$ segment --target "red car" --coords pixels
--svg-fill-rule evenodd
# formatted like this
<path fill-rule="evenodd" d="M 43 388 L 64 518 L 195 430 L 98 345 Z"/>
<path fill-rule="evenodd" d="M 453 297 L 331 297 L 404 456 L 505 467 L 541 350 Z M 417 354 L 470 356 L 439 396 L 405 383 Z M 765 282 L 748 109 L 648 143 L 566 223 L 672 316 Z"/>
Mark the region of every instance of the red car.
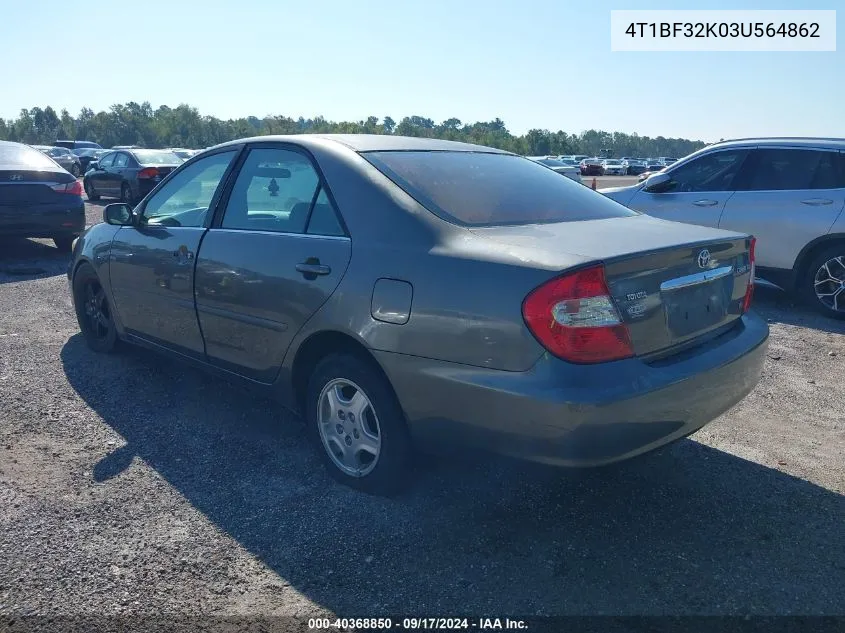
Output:
<path fill-rule="evenodd" d="M 596 158 L 589 158 L 581 161 L 580 166 L 580 171 L 582 176 L 595 176 L 602 175 L 602 159 Z"/>

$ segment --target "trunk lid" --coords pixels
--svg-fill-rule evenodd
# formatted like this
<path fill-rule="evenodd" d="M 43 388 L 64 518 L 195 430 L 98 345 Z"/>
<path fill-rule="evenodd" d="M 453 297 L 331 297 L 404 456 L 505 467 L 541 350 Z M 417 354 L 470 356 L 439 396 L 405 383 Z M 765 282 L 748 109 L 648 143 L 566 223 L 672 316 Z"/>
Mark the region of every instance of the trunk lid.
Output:
<path fill-rule="evenodd" d="M 603 262 L 610 293 L 624 322 L 628 328 L 635 353 L 638 357 L 656 358 L 686 347 L 727 327 L 742 315 L 742 305 L 751 275 L 750 236 L 706 227 L 670 222 L 642 215 L 623 218 L 539 225 L 491 227 L 471 230 L 474 234 L 509 245 L 523 247 L 541 255 L 549 251 L 580 256 L 591 262 Z"/>
<path fill-rule="evenodd" d="M 14 169 L 0 167 L 0 210 L 4 207 L 12 207 L 16 208 L 36 206 L 40 204 L 47 204 L 61 200 L 63 195 L 53 190 L 52 185 L 72 183 L 75 179 L 70 173 L 38 170 Z"/>

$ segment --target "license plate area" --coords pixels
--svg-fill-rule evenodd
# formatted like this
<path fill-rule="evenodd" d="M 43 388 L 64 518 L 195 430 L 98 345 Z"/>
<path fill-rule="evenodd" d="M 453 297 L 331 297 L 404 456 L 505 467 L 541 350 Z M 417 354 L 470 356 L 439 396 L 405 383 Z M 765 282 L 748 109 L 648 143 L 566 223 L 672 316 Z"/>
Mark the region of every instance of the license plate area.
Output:
<path fill-rule="evenodd" d="M 727 315 L 732 293 L 732 278 L 728 276 L 718 279 L 684 287 L 662 291 L 667 327 L 673 339 L 684 338 L 696 333 L 712 328 L 722 323 Z"/>

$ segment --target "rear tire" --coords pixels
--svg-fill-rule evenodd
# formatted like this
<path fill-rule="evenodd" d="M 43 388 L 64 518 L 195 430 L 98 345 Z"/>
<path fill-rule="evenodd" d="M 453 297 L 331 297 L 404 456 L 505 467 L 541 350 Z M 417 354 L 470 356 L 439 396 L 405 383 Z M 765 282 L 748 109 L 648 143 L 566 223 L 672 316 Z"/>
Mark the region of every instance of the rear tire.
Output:
<path fill-rule="evenodd" d="M 113 316 L 114 312 L 95 271 L 90 264 L 85 263 L 80 266 L 73 278 L 73 285 L 74 305 L 80 329 L 89 347 L 94 351 L 100 353 L 109 353 L 115 350 L 118 343 L 118 339 Z"/>
<path fill-rule="evenodd" d="M 89 181 L 84 181 L 83 185 L 87 197 L 89 201 L 97 201 L 100 199 L 100 195 L 96 193 L 92 183 Z"/>
<path fill-rule="evenodd" d="M 845 320 L 845 242 L 840 242 L 823 250 L 811 260 L 803 277 L 799 282 L 799 292 L 806 303 L 818 312 L 835 319 Z"/>
<path fill-rule="evenodd" d="M 370 494 L 388 496 L 398 493 L 407 485 L 412 465 L 412 444 L 401 407 L 388 381 L 372 362 L 351 354 L 332 354 L 318 362 L 308 382 L 305 400 L 305 415 L 309 435 L 329 472 L 340 483 Z"/>
<path fill-rule="evenodd" d="M 64 253 L 70 253 L 72 249 L 72 245 L 74 240 L 74 236 L 58 236 L 53 238 L 54 244 L 58 250 Z"/>
<path fill-rule="evenodd" d="M 132 192 L 130 187 L 127 183 L 123 183 L 121 187 L 121 193 L 120 200 L 125 203 L 129 205 L 133 205 L 133 197 Z"/>

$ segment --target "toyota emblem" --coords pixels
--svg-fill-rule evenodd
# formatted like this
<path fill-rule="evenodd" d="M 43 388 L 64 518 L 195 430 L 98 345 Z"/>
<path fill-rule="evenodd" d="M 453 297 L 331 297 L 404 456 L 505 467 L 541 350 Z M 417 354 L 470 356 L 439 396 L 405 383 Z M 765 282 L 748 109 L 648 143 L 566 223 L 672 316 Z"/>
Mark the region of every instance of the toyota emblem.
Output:
<path fill-rule="evenodd" d="M 698 263 L 699 267 L 703 269 L 708 267 L 711 260 L 711 255 L 708 249 L 702 249 L 698 255 Z"/>

